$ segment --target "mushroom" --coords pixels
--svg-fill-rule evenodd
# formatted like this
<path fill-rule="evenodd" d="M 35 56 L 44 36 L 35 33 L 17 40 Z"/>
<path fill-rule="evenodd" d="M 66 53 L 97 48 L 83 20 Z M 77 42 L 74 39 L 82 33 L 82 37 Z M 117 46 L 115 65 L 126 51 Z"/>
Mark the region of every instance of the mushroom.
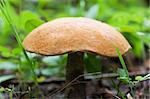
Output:
<path fill-rule="evenodd" d="M 107 24 L 100 21 L 82 17 L 68 17 L 66 18 L 59 18 L 43 24 L 35 29 L 24 39 L 23 44 L 25 50 L 39 54 L 48 56 L 55 55 L 60 55 L 66 53 L 68 53 L 68 58 L 66 68 L 66 83 L 70 82 L 74 79 L 78 77 L 80 75 L 84 74 L 84 64 L 83 60 L 84 52 L 91 52 L 100 55 L 112 57 L 116 57 L 118 56 L 116 50 L 118 47 L 121 53 L 122 54 L 126 53 L 130 47 L 129 43 L 127 41 L 122 35 L 122 34 L 115 30 L 114 28 Z M 78 84 L 74 84 L 70 86 L 65 89 L 65 97 L 68 99 L 85 99 L 86 95 L 85 94 L 85 84 L 80 82 L 85 80 L 83 76 L 78 79 L 79 83 Z"/>

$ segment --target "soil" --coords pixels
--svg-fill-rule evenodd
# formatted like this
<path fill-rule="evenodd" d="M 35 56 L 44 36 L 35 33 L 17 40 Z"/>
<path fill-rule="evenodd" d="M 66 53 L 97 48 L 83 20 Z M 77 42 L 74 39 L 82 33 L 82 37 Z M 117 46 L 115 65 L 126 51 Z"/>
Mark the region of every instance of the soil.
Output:
<path fill-rule="evenodd" d="M 86 85 L 86 94 L 87 94 L 86 98 L 89 99 L 122 99 L 118 94 L 118 89 L 115 89 L 113 82 L 114 83 L 119 87 L 120 92 L 124 93 L 126 98 L 127 99 L 146 99 L 150 99 L 149 89 L 150 87 L 150 80 L 148 80 L 141 82 L 137 85 L 134 88 L 134 98 L 133 97 L 131 94 L 131 89 L 130 91 L 129 85 L 122 84 L 118 79 L 117 81 L 117 76 L 109 76 L 114 74 L 112 74 L 106 73 L 108 74 L 104 74 L 104 78 L 103 75 L 100 79 L 98 76 L 96 80 L 95 77 L 91 78 L 92 77 L 86 77 L 86 80 L 83 82 L 78 82 L 81 83 L 85 83 Z M 20 82 L 14 79 L 9 81 L 7 81 L 2 83 L 1 86 L 14 89 L 13 94 L 13 99 L 36 99 L 34 98 L 43 99 L 64 99 L 64 87 L 65 82 L 62 78 L 62 80 L 59 78 L 52 77 L 41 83 L 39 83 L 38 87 L 32 82 L 21 83 L 18 83 Z M 7 91 L 6 93 L 3 93 L 3 96 L 6 98 L 4 99 L 9 99 L 9 95 Z M 73 82 L 72 84 L 74 84 Z"/>

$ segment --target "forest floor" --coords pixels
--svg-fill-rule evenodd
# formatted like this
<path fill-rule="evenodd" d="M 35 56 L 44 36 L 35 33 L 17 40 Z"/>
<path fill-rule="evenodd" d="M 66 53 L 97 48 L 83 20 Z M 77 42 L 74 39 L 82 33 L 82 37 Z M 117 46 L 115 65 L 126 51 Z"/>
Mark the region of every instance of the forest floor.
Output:
<path fill-rule="evenodd" d="M 117 78 L 118 75 L 113 73 L 106 73 L 95 76 L 87 76 L 85 77 L 85 81 L 81 83 L 86 83 L 86 89 L 87 99 L 124 99 L 118 94 L 122 95 L 121 94 L 127 98 L 125 99 L 150 99 L 150 93 L 149 95 L 150 89 L 150 80 L 146 80 L 139 83 L 135 86 L 133 88 L 134 93 L 134 97 L 130 94 L 132 93 L 129 87 L 129 85 L 122 84 Z M 66 88 L 64 79 L 62 79 L 54 77 L 50 77 L 43 82 L 41 83 L 39 83 L 38 87 L 35 86 L 33 82 L 23 82 L 21 83 L 15 79 L 3 82 L 1 85 L 2 86 L 5 88 L 12 88 L 15 90 L 11 93 L 13 94 L 13 99 L 33 99 L 37 97 L 40 99 L 44 98 L 45 99 L 63 99 L 64 95 L 64 89 Z M 131 77 L 133 77 L 139 75 L 144 75 L 148 73 L 149 71 L 148 67 L 144 69 L 132 72 L 129 73 Z M 10 92 L 6 92 L 2 94 L 5 98 L 6 99 L 10 99 Z"/>

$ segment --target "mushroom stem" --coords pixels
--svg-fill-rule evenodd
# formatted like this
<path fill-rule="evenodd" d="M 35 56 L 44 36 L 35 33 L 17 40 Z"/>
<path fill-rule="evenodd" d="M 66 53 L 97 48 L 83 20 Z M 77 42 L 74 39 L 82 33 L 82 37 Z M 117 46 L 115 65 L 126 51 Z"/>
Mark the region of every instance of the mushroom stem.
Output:
<path fill-rule="evenodd" d="M 69 53 L 68 56 L 67 64 L 66 69 L 66 83 L 68 83 L 75 79 L 76 78 L 80 75 L 84 74 L 84 64 L 83 59 L 84 53 L 82 52 L 75 52 L 73 53 Z M 65 91 L 65 99 L 84 99 L 86 98 L 85 85 L 82 81 L 84 81 L 84 76 L 83 76 L 78 79 L 76 80 L 78 81 L 73 82 L 71 86 L 67 87 Z"/>

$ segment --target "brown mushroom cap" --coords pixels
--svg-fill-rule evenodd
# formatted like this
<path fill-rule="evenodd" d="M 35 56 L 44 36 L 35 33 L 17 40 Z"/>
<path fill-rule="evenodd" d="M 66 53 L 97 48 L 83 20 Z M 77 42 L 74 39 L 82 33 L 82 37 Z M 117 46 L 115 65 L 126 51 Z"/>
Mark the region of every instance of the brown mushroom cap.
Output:
<path fill-rule="evenodd" d="M 101 55 L 108 56 L 114 56 L 112 57 L 118 56 L 116 50 L 116 46 L 120 51 L 122 55 L 123 53 L 127 52 L 130 47 L 130 46 L 126 39 L 118 32 L 112 27 L 107 24 L 101 22 L 96 20 L 80 17 L 71 17 L 67 18 L 59 18 L 49 22 L 43 24 L 35 29 L 24 39 L 23 44 L 24 48 L 28 51 L 44 55 L 57 55 L 69 52 L 79 51 L 84 52 L 84 51 L 93 52 Z"/>

